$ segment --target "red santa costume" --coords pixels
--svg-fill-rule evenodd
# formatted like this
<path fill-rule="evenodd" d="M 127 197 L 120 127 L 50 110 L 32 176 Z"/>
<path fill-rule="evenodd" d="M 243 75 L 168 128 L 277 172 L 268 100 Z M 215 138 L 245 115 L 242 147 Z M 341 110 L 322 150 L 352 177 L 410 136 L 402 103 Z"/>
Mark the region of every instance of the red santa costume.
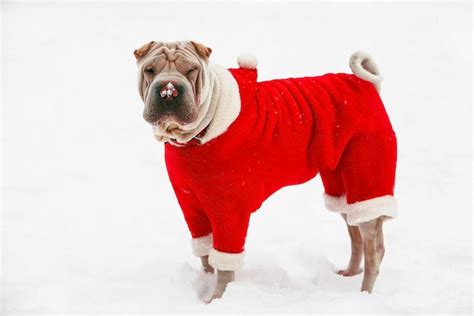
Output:
<path fill-rule="evenodd" d="M 240 114 L 223 134 L 203 144 L 193 142 L 179 147 L 166 143 L 165 148 L 166 163 L 170 179 L 193 239 L 194 253 L 198 256 L 209 255 L 209 263 L 219 270 L 236 270 L 242 266 L 245 240 L 250 216 L 274 192 L 285 186 L 303 183 L 320 174 L 325 188 L 325 202 L 329 210 L 347 214 L 348 224 L 354 225 L 382 216 L 396 217 L 396 203 L 393 196 L 396 164 L 396 137 L 377 90 L 372 83 L 351 74 L 328 74 L 316 77 L 295 78 L 257 82 L 257 69 L 242 68 L 228 69 L 237 82 L 240 95 Z"/>

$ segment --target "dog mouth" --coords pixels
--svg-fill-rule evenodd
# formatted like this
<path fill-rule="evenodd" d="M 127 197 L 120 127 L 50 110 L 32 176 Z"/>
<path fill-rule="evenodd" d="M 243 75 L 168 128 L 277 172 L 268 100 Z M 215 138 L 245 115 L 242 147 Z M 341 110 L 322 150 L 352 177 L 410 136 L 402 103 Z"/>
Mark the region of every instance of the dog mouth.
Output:
<path fill-rule="evenodd" d="M 190 134 L 192 134 L 192 130 L 186 130 L 186 126 L 190 124 L 180 124 L 172 121 L 168 121 L 162 122 L 163 121 L 158 121 L 150 124 L 152 126 L 154 134 L 158 141 L 165 142 L 170 142 L 171 144 L 179 146 L 184 144 L 194 137 Z"/>
<path fill-rule="evenodd" d="M 155 129 L 171 134 L 174 132 L 177 133 L 183 133 L 187 132 L 186 130 L 186 126 L 190 124 L 180 124 L 173 121 L 157 121 L 153 123 L 151 123 L 151 126 Z"/>

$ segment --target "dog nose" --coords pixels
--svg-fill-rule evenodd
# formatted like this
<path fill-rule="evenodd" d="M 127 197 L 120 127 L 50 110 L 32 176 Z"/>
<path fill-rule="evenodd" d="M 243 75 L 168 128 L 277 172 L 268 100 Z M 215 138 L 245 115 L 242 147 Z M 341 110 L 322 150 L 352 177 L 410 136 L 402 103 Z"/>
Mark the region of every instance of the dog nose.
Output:
<path fill-rule="evenodd" d="M 188 124 L 196 120 L 197 114 L 197 110 L 191 86 L 186 81 L 181 82 L 178 80 L 175 81 L 171 78 L 161 78 L 150 87 L 150 93 L 147 97 L 145 103 L 144 116 L 146 121 L 154 123 L 164 122 L 166 120 L 172 120 L 177 122 L 182 125 Z"/>
<path fill-rule="evenodd" d="M 173 83 L 171 82 L 169 82 L 164 85 L 161 88 L 159 92 L 159 94 L 162 99 L 171 100 L 177 97 L 179 93 L 177 89 Z"/>

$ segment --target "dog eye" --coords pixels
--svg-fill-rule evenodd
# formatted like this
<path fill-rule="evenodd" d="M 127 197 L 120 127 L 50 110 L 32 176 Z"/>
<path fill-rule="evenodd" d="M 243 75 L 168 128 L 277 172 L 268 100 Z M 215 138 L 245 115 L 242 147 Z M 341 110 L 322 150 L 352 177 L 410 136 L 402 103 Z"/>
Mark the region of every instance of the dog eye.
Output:
<path fill-rule="evenodd" d="M 196 66 L 191 67 L 188 71 L 188 75 L 193 73 L 194 71 L 198 70 L 198 67 Z"/>
<path fill-rule="evenodd" d="M 155 74 L 154 73 L 154 69 L 151 67 L 146 67 L 144 70 L 145 73 L 151 75 Z"/>

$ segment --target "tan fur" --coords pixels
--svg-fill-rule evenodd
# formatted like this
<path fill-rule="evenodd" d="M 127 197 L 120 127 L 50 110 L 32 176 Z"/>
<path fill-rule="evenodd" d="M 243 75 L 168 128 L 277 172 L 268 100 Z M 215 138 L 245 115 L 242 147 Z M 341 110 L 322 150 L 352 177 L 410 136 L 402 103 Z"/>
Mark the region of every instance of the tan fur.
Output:
<path fill-rule="evenodd" d="M 155 42 L 154 41 L 148 42 L 150 43 L 145 44 L 139 48 L 137 49 L 133 52 L 136 59 L 138 59 L 144 56 L 148 53 Z"/>
<path fill-rule="evenodd" d="M 235 280 L 235 271 L 227 271 L 217 270 L 217 280 L 215 288 L 212 297 L 208 302 L 209 304 L 213 299 L 218 299 L 222 297 L 228 284 L 229 283 Z"/>
<path fill-rule="evenodd" d="M 378 218 L 367 222 L 361 223 L 357 226 L 352 226 L 348 225 L 348 230 L 351 241 L 351 256 L 348 267 L 347 269 L 338 271 L 337 274 L 344 276 L 353 276 L 361 273 L 360 266 L 363 254 L 364 260 L 364 276 L 360 291 L 366 291 L 371 293 L 373 289 L 385 251 L 384 247 L 383 232 L 382 226 L 385 218 L 382 216 Z M 345 214 L 342 215 L 347 224 L 347 219 Z"/>
<path fill-rule="evenodd" d="M 363 255 L 363 244 L 361 235 L 359 229 L 359 227 L 355 226 L 351 226 L 347 224 L 347 218 L 346 214 L 341 214 L 346 222 L 347 227 L 348 231 L 351 241 L 351 255 L 348 266 L 345 270 L 340 270 L 336 273 L 343 276 L 353 276 L 358 274 L 361 272 L 360 267 Z"/>
<path fill-rule="evenodd" d="M 201 57 L 209 58 L 212 52 L 212 49 L 200 43 L 195 41 L 191 41 L 192 44 Z"/>
<path fill-rule="evenodd" d="M 364 251 L 364 276 L 361 288 L 361 291 L 366 291 L 370 293 L 372 292 L 375 282 L 379 273 L 379 269 L 385 252 L 382 226 L 384 221 L 383 217 L 379 217 L 379 218 L 366 222 L 360 224 L 359 227 L 362 238 Z"/>
<path fill-rule="evenodd" d="M 155 101 L 150 96 L 150 89 L 172 80 L 180 85 L 184 87 L 185 93 L 181 93 L 182 103 L 187 106 L 180 113 L 181 117 L 180 120 L 168 120 L 160 122 L 154 126 L 155 134 L 158 140 L 167 141 L 172 138 L 176 139 L 181 142 L 186 142 L 193 138 L 197 133 L 194 131 L 204 115 L 204 108 L 201 110 L 200 104 L 202 96 L 202 91 L 205 85 L 204 80 L 207 76 L 207 58 L 202 58 L 190 42 L 175 42 L 171 43 L 151 42 L 141 47 L 137 52 L 135 56 L 143 56 L 137 59 L 137 63 L 139 68 L 139 91 L 145 105 L 143 117 L 151 123 L 154 117 L 154 109 L 153 105 Z"/>
<path fill-rule="evenodd" d="M 185 143 L 196 137 L 203 129 L 207 128 L 205 135 L 199 138 L 202 144 L 223 133 L 237 117 L 240 110 L 240 97 L 236 81 L 226 69 L 220 66 L 210 63 L 208 56 L 212 53 L 211 49 L 195 41 L 183 41 L 170 43 L 156 42 L 146 49 L 147 44 L 138 50 L 148 51 L 143 57 L 136 59 L 139 72 L 138 85 L 140 95 L 145 104 L 144 116 L 151 116 L 151 108 L 148 107 L 149 101 L 148 97 L 150 88 L 153 84 L 155 79 L 161 76 L 173 75 L 173 80 L 179 79 L 182 84 L 189 85 L 194 94 L 193 98 L 188 98 L 188 113 L 197 114 L 196 120 L 192 123 L 185 125 L 170 121 L 166 121 L 153 125 L 154 134 L 158 141 L 167 142 L 173 139 L 180 143 Z M 153 69 L 154 76 L 147 75 L 143 69 Z M 190 77 L 189 71 L 197 66 L 198 69 Z"/>
<path fill-rule="evenodd" d="M 209 263 L 209 256 L 208 255 L 200 257 L 201 259 L 202 266 L 205 272 L 208 273 L 214 273 L 214 269 Z"/>

